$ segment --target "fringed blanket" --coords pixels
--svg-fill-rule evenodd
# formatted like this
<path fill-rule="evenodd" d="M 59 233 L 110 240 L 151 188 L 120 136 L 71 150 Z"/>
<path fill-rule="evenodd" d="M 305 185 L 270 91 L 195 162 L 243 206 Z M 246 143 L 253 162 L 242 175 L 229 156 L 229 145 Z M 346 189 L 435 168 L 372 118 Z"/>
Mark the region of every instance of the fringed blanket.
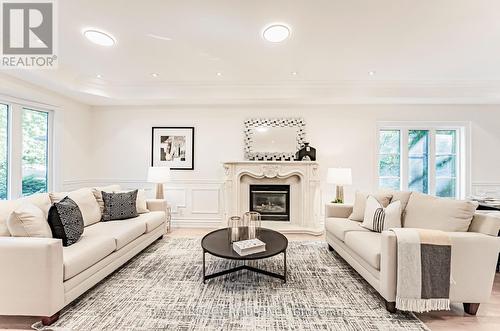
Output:
<path fill-rule="evenodd" d="M 450 310 L 449 293 L 450 289 L 451 249 L 451 242 L 449 237 L 444 231 L 407 228 L 392 228 L 397 237 L 397 280 L 396 309 L 417 312 L 424 312 L 434 310 Z"/>

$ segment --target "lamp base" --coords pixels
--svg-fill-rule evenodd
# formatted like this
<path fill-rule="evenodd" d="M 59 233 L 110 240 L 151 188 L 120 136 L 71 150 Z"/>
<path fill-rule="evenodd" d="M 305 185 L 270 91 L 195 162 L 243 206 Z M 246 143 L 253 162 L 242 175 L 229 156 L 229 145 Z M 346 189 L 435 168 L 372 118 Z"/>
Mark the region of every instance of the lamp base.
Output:
<path fill-rule="evenodd" d="M 160 199 L 163 200 L 164 198 L 164 193 L 163 184 L 161 183 L 157 183 L 156 186 L 156 199 Z"/>
<path fill-rule="evenodd" d="M 344 195 L 343 186 L 337 185 L 336 188 L 336 196 L 334 201 L 332 202 L 337 203 L 344 203 Z"/>

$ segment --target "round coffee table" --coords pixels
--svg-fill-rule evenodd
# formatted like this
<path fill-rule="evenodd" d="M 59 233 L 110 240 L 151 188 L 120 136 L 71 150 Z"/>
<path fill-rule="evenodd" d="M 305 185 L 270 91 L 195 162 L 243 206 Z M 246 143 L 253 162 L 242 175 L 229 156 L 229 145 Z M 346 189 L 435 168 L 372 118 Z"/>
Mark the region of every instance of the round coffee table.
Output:
<path fill-rule="evenodd" d="M 205 283 L 206 280 L 242 270 L 248 270 L 283 280 L 286 284 L 286 249 L 288 245 L 288 240 L 284 235 L 276 231 L 264 228 L 259 229 L 258 239 L 266 243 L 266 251 L 245 256 L 241 256 L 233 250 L 230 240 L 230 228 L 226 228 L 213 231 L 204 236 L 201 242 L 203 253 L 203 282 Z M 206 275 L 205 262 L 205 254 L 207 253 L 222 258 L 226 259 L 246 261 L 247 260 L 257 260 L 271 257 L 283 253 L 283 275 L 272 272 L 247 265 L 243 265 L 208 275 Z"/>

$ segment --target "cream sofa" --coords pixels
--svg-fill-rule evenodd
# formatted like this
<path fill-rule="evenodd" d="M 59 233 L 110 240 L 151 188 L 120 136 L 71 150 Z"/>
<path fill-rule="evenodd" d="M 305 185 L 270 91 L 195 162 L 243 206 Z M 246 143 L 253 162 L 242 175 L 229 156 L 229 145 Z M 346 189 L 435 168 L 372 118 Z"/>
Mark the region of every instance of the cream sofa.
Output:
<path fill-rule="evenodd" d="M 384 231 L 380 233 L 370 231 L 360 226 L 360 222 L 348 219 L 354 209 L 352 205 L 331 203 L 326 205 L 326 240 L 331 251 L 335 251 L 359 273 L 385 299 L 387 311 L 396 312 L 395 306 L 397 273 L 397 243 L 395 234 L 391 231 Z M 450 290 L 450 298 L 451 302 L 463 303 L 465 312 L 475 315 L 480 303 L 488 302 L 491 294 L 500 245 L 500 240 L 497 236 L 500 228 L 500 219 L 488 215 L 475 213 L 467 230 L 458 232 L 448 232 L 452 242 L 452 275 L 453 279 Z M 414 200 L 411 192 L 406 192 L 407 196 L 403 199 L 402 204 L 406 209 L 411 208 L 413 214 L 420 213 L 424 218 L 422 226 L 411 227 L 433 228 L 438 229 L 438 225 L 432 223 L 433 214 L 444 212 L 447 205 L 443 198 L 438 200 L 427 209 Z M 403 215 L 403 228 L 406 220 Z"/>
<path fill-rule="evenodd" d="M 6 236 L 5 220 L 14 209 L 25 201 L 40 207 L 46 214 L 51 204 L 49 194 L 40 194 L 23 199 L 0 202 L 0 241 L 0 315 L 14 315 L 41 316 L 44 324 L 48 325 L 57 319 L 60 310 L 118 268 L 156 240 L 162 237 L 165 232 L 166 204 L 164 200 L 146 200 L 148 212 L 140 214 L 135 218 L 116 221 L 100 222 L 100 208 L 93 194 L 94 204 L 88 195 L 93 193 L 90 189 L 81 189 L 76 191 L 67 193 L 70 197 L 74 195 L 84 217 L 85 228 L 82 237 L 75 244 L 64 248 L 60 239 L 44 238 L 12 237 Z M 84 198 L 86 203 L 79 204 Z"/>

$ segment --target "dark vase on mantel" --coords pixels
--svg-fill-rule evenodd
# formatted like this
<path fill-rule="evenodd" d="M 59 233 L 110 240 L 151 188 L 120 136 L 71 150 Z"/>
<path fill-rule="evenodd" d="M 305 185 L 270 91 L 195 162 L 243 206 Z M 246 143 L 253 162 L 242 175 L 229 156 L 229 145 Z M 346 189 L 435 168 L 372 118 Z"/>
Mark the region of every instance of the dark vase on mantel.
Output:
<path fill-rule="evenodd" d="M 309 146 L 309 142 L 305 142 L 303 146 L 296 154 L 295 159 L 299 161 L 316 161 L 316 149 L 313 147 Z"/>

